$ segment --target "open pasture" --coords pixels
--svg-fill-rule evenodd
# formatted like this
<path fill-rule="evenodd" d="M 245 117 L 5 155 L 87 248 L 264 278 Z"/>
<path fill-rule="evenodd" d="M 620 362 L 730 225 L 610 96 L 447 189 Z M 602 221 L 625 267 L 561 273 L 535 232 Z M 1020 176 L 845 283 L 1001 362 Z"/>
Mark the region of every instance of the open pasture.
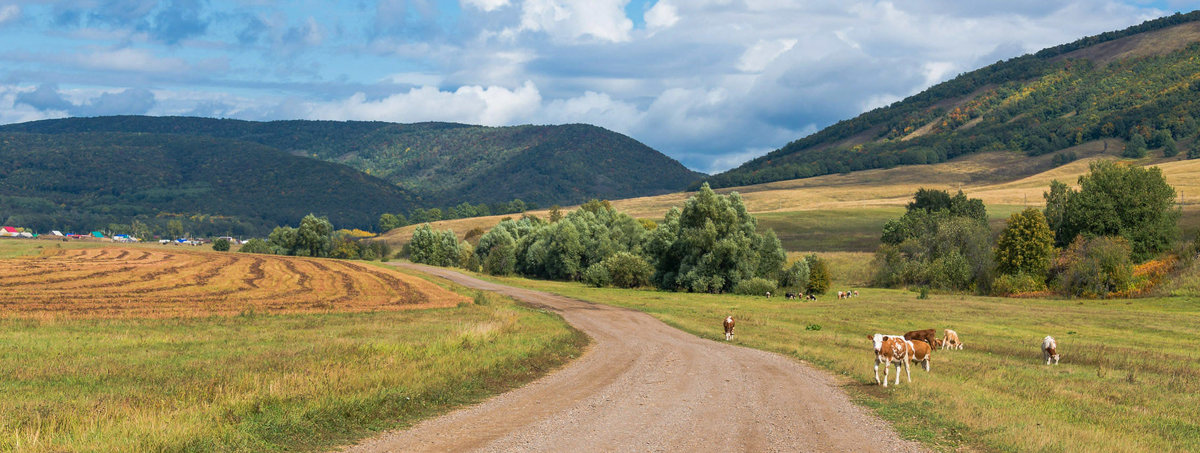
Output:
<path fill-rule="evenodd" d="M 786 354 L 845 377 L 843 388 L 906 435 L 941 450 L 1029 451 L 1200 451 L 1200 420 L 1195 415 L 1200 403 L 1200 351 L 1196 347 L 1200 332 L 1200 299 L 1183 297 L 1127 300 L 1061 300 L 1015 299 L 933 294 L 926 301 L 907 291 L 855 287 L 861 296 L 843 301 L 827 294 L 814 303 L 759 297 L 590 288 L 581 284 L 502 278 L 503 283 L 644 311 L 671 325 L 715 341 L 724 341 L 721 322 L 729 314 L 737 319 L 737 344 Z M 872 344 L 866 337 L 873 333 L 897 334 L 928 328 L 957 330 L 966 347 L 960 351 L 934 351 L 931 373 L 912 366 L 912 385 L 902 379 L 900 386 L 885 388 L 874 384 Z M 1062 361 L 1059 366 L 1045 366 L 1039 348 L 1045 335 L 1057 338 Z M 848 284 L 834 281 L 837 290 Z"/>
<path fill-rule="evenodd" d="M 346 261 L 232 253 L 220 253 L 150 247 L 59 248 L 48 244 L 35 256 L 0 259 L 0 317 L 161 317 L 227 315 L 251 311 L 279 313 L 286 312 L 372 311 L 453 306 L 468 299 L 422 279 L 390 269 Z"/>
<path fill-rule="evenodd" d="M 118 246 L 38 249 L 35 241 L 0 241 L 0 254 L 14 256 L 45 251 L 40 255 L 6 259 L 0 295 L 0 449 L 0 451 L 325 451 L 389 429 L 395 429 L 527 383 L 579 355 L 588 339 L 552 314 L 519 306 L 510 299 L 476 293 L 442 281 L 427 280 L 415 273 L 363 263 L 175 250 L 154 246 Z M 146 291 L 125 296 L 114 285 L 127 279 L 132 289 Z M 404 284 L 383 292 L 384 274 Z M 344 277 L 359 293 L 345 301 Z M 296 302 L 291 308 L 272 305 L 275 300 Z M 428 295 L 425 299 L 404 297 L 415 290 Z M 40 284 L 48 291 L 31 299 Z M 262 278 L 249 270 L 262 266 Z M 195 284 L 206 275 L 208 286 Z"/>

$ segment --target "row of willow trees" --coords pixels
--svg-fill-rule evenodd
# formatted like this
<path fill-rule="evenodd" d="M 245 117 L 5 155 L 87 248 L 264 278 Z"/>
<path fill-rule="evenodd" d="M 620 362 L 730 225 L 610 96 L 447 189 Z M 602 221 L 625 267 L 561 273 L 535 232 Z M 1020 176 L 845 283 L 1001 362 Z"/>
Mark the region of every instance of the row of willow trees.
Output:
<path fill-rule="evenodd" d="M 478 242 L 459 241 L 452 231 L 435 231 L 426 224 L 415 230 L 407 249 L 411 261 L 441 266 L 458 266 L 495 275 L 519 274 L 527 277 L 584 282 L 597 286 L 641 287 L 651 286 L 667 290 L 714 293 L 762 294 L 783 287 L 799 292 L 822 293 L 829 287 L 830 274 L 826 261 L 812 255 L 788 265 L 786 255 L 774 231 L 758 232 L 756 219 L 750 215 L 739 194 L 719 195 L 705 185 L 680 208 L 671 208 L 661 223 L 637 219 L 617 211 L 607 201 L 591 201 L 564 216 L 553 215 L 550 222 L 531 216 L 504 220 L 478 238 Z"/>
<path fill-rule="evenodd" d="M 1174 205 L 1175 191 L 1166 181 L 1160 169 L 1104 161 L 1092 163 L 1089 173 L 1078 178 L 1079 190 L 1054 180 L 1045 195 L 1047 205 L 1044 211 L 1032 208 L 1013 214 L 1000 234 L 994 237 L 989 229 L 986 208 L 980 199 L 968 199 L 961 191 L 955 196 L 940 190 L 920 189 L 902 217 L 888 222 L 883 228 L 882 243 L 875 256 L 874 285 L 888 287 L 913 286 L 982 293 L 1007 294 L 1053 291 L 1072 296 L 1095 297 L 1136 294 L 1152 283 L 1153 274 L 1139 281 L 1133 270 L 1138 264 L 1148 269 L 1170 267 L 1176 255 L 1173 245 L 1178 236 L 1179 209 Z"/>

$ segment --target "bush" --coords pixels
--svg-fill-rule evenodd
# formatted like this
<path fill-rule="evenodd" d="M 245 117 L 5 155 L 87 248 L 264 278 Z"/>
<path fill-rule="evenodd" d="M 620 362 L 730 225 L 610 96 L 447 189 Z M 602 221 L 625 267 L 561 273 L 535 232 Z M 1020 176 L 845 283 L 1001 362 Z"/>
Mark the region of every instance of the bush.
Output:
<path fill-rule="evenodd" d="M 583 274 L 582 281 L 586 284 L 596 287 L 603 287 L 612 284 L 612 279 L 606 266 L 602 263 L 597 263 L 588 267 Z"/>
<path fill-rule="evenodd" d="M 823 294 L 827 291 L 831 285 L 831 273 L 827 261 L 818 257 L 816 254 L 810 254 L 805 260 L 809 270 L 809 278 L 805 289 L 808 294 Z"/>
<path fill-rule="evenodd" d="M 1047 289 L 1042 276 L 1038 276 L 1021 273 L 1017 274 L 1002 274 L 997 277 L 993 284 L 992 290 L 995 295 L 1002 296 L 1041 291 Z"/>
<path fill-rule="evenodd" d="M 1049 267 L 1054 248 L 1054 234 L 1041 211 L 1034 208 L 1028 208 L 1022 212 L 1013 214 L 1009 219 L 1006 227 L 1001 233 L 997 241 L 995 258 L 999 272 L 1010 275 L 1025 274 L 1040 277 L 1044 276 Z"/>
<path fill-rule="evenodd" d="M 248 253 L 271 254 L 272 250 L 271 246 L 265 240 L 258 238 L 247 240 L 238 251 L 242 253 Z"/>
<path fill-rule="evenodd" d="M 760 277 L 741 280 L 734 286 L 733 291 L 735 294 L 746 295 L 753 295 L 762 296 L 769 292 L 774 292 L 776 289 L 776 283 Z"/>
<path fill-rule="evenodd" d="M 808 265 L 806 259 L 799 259 L 783 272 L 779 282 L 779 287 L 784 288 L 789 288 L 801 291 L 808 287 L 810 270 Z"/>
<path fill-rule="evenodd" d="M 1100 237 L 1088 239 L 1081 236 L 1074 241 L 1069 248 L 1063 251 L 1055 265 L 1058 277 L 1057 281 L 1061 290 L 1070 295 L 1082 297 L 1105 297 L 1112 293 L 1128 290 L 1133 273 L 1129 243 L 1122 238 L 1116 237 Z"/>
<path fill-rule="evenodd" d="M 212 247 L 214 251 L 226 252 L 230 250 L 230 240 L 223 238 L 219 238 L 214 241 Z"/>
<path fill-rule="evenodd" d="M 408 245 L 411 262 L 445 267 L 458 265 L 460 257 L 458 241 L 452 230 L 434 232 L 429 224 L 424 224 L 416 229 Z"/>
<path fill-rule="evenodd" d="M 623 288 L 631 288 L 649 286 L 654 269 L 645 259 L 640 256 L 627 252 L 618 252 L 599 263 L 607 270 L 612 285 Z"/>

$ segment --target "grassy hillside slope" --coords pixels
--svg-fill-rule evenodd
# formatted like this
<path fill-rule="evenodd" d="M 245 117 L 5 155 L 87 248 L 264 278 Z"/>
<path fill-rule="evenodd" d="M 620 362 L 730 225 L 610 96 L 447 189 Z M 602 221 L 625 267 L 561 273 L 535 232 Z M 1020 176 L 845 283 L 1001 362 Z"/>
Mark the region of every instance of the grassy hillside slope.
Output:
<path fill-rule="evenodd" d="M 994 64 L 956 77 L 897 103 L 842 121 L 708 180 L 713 187 L 729 187 L 869 169 L 942 162 L 964 155 L 994 150 L 1018 150 L 1031 157 L 1047 154 L 1096 140 L 1117 140 L 1118 150 L 1136 134 L 1148 143 L 1153 155 L 1170 140 L 1183 155 L 1200 146 L 1200 22 L 1200 11 L 1166 17 L 1121 31 L 1107 33 Z"/>
<path fill-rule="evenodd" d="M 461 203 L 506 202 L 516 198 L 541 205 L 578 203 L 591 198 L 624 198 L 677 191 L 701 177 L 672 159 L 624 135 L 589 125 L 487 127 L 448 123 L 401 124 L 378 122 L 293 121 L 255 122 L 237 120 L 179 117 L 116 116 L 51 120 L 0 126 L 0 130 L 50 134 L 89 132 L 125 132 L 148 134 L 166 148 L 188 136 L 210 137 L 253 143 L 294 154 L 344 164 L 388 181 L 416 195 L 422 207 L 446 207 Z"/>
<path fill-rule="evenodd" d="M 1031 157 L 1008 151 L 978 153 L 938 164 L 870 170 L 722 189 L 717 192 L 739 191 L 749 211 L 758 216 L 760 227 L 773 227 L 789 251 L 873 251 L 877 245 L 883 221 L 899 216 L 918 188 L 924 187 L 964 192 L 985 202 L 997 227 L 1019 207 L 1044 205 L 1043 195 L 1054 178 L 1072 186 L 1087 171 L 1090 162 L 1097 159 L 1115 159 L 1117 139 L 1084 143 L 1071 149 L 1080 159 L 1057 167 L 1049 155 Z M 1185 235 L 1200 229 L 1200 160 L 1165 159 L 1149 157 L 1129 162 L 1160 167 L 1172 186 L 1179 192 L 1184 214 L 1181 224 Z M 610 203 L 617 209 L 637 217 L 658 220 L 673 206 L 681 206 L 692 193 L 680 192 L 658 196 L 615 200 Z M 451 229 L 461 237 L 473 228 L 489 229 L 505 215 L 435 222 L 434 229 Z M 408 242 L 415 225 L 394 230 L 384 235 L 384 239 L 397 244 Z M 546 209 L 528 212 L 543 218 L 549 217 Z"/>
<path fill-rule="evenodd" d="M 39 134 L 0 132 L 0 222 L 45 231 L 52 229 L 90 231 L 114 223 L 127 223 L 136 219 L 144 223 L 164 223 L 169 219 L 182 219 L 192 234 L 266 235 L 276 225 L 295 224 L 308 212 L 327 217 L 338 227 L 371 228 L 381 212 L 413 205 L 415 199 L 403 189 L 345 166 L 297 156 L 249 142 L 193 136 L 174 136 L 168 143 L 155 134 L 115 133 L 85 133 Z"/>

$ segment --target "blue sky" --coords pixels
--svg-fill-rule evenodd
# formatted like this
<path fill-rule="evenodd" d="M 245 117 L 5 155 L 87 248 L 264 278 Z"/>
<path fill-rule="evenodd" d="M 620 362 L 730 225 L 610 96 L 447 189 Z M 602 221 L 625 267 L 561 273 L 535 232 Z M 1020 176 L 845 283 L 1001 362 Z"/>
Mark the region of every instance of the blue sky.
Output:
<path fill-rule="evenodd" d="M 1200 8 L 1200 1 L 1078 0 L 1012 0 L 1003 2 L 951 0 L 860 1 L 856 0 L 305 0 L 289 2 L 258 0 L 0 0 L 0 124 L 51 118 L 120 114 L 189 115 L 257 120 L 303 119 L 460 122 L 489 125 L 592 123 L 629 135 L 702 172 L 723 171 L 835 122 L 903 98 L 955 75 L 996 61 L 1175 12 Z"/>

